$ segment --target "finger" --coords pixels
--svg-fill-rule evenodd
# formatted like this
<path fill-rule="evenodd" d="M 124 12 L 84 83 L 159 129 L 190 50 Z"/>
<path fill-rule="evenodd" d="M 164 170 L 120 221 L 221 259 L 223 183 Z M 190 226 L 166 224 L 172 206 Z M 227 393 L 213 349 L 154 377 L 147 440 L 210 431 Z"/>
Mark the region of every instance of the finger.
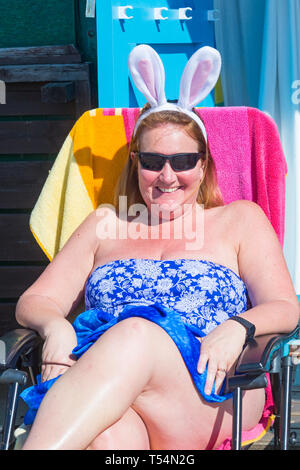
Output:
<path fill-rule="evenodd" d="M 205 352 L 201 352 L 200 355 L 197 367 L 199 374 L 202 374 L 205 370 L 208 360 L 208 356 Z"/>
<path fill-rule="evenodd" d="M 48 380 L 49 374 L 50 376 L 51 370 L 50 372 L 51 366 L 49 365 L 42 365 L 41 370 L 41 381 L 44 382 L 47 380 Z"/>
<path fill-rule="evenodd" d="M 54 366 L 51 364 L 44 364 L 46 365 L 42 365 L 41 374 L 41 378 L 43 383 L 44 382 L 51 379 L 54 376 L 55 372 L 55 366 Z"/>
<path fill-rule="evenodd" d="M 226 377 L 226 369 L 223 367 L 218 367 L 216 374 L 215 383 L 215 389 L 216 393 L 219 393 L 222 387 L 224 380 Z"/>
<path fill-rule="evenodd" d="M 212 389 L 215 379 L 217 371 L 217 365 L 213 362 L 210 360 L 208 363 L 207 371 L 207 375 L 206 380 L 204 391 L 207 395 L 210 395 L 212 390 Z"/>
<path fill-rule="evenodd" d="M 65 365 L 53 365 L 47 364 L 43 366 L 42 365 L 42 369 L 41 378 L 42 382 L 58 377 L 58 376 L 63 374 L 68 368 L 69 370 L 69 366 Z"/>

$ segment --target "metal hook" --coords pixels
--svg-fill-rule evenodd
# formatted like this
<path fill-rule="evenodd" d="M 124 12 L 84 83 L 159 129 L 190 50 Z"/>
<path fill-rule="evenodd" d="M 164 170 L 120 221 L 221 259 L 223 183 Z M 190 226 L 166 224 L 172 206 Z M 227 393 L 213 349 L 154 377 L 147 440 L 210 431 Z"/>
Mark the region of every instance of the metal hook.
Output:
<path fill-rule="evenodd" d="M 127 6 L 119 6 L 118 9 L 118 19 L 131 19 L 134 17 L 132 16 L 128 16 L 126 10 L 129 9 L 133 10 L 133 6 L 129 5 L 125 5 Z"/>
<path fill-rule="evenodd" d="M 207 13 L 207 17 L 208 21 L 216 21 L 220 20 L 220 10 L 216 9 L 212 10 L 208 10 Z"/>
<path fill-rule="evenodd" d="M 161 7 L 157 8 L 154 8 L 154 19 L 157 20 L 166 20 L 169 18 L 167 17 L 163 17 L 162 14 L 162 10 L 164 10 L 168 11 L 168 8 L 166 7 Z"/>
<path fill-rule="evenodd" d="M 194 10 L 190 7 L 186 7 L 184 8 L 179 8 L 179 19 L 182 20 L 191 20 L 192 18 L 192 16 L 186 16 L 186 12 L 189 10 L 190 11 Z"/>

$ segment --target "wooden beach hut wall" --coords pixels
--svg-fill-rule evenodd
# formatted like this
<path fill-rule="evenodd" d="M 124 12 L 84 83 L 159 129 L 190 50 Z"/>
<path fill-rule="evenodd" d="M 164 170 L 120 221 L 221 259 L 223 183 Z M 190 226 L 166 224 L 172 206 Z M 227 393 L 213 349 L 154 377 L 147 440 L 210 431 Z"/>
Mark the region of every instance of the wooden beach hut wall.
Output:
<path fill-rule="evenodd" d="M 29 216 L 55 158 L 66 136 L 79 116 L 86 110 L 96 106 L 97 99 L 95 85 L 96 55 L 95 18 L 85 18 L 85 1 L 77 0 L 10 0 L 0 0 L 0 84 L 0 170 L 0 334 L 16 326 L 14 316 L 16 301 L 23 291 L 35 280 L 49 261 L 34 240 L 29 228 Z"/>

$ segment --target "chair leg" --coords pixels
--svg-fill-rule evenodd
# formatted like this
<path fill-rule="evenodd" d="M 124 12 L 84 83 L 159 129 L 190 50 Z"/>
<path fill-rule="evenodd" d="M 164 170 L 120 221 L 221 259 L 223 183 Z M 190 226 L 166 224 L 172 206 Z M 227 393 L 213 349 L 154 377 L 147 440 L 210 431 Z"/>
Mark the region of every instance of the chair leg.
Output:
<path fill-rule="evenodd" d="M 280 412 L 281 390 L 281 385 L 280 374 L 276 372 L 277 373 L 271 373 L 270 376 L 271 385 L 273 398 L 274 402 L 274 410 L 275 418 L 273 426 L 274 434 L 274 445 L 275 449 L 279 449 L 280 447 Z"/>
<path fill-rule="evenodd" d="M 292 369 L 293 365 L 291 356 L 287 356 L 282 358 L 282 391 L 281 395 L 280 416 L 280 442 L 281 450 L 288 450 L 289 445 L 290 431 L 291 405 L 291 396 L 292 374 Z"/>
<path fill-rule="evenodd" d="M 240 450 L 241 448 L 241 444 L 242 422 L 242 391 L 240 387 L 238 387 L 234 390 L 233 395 L 233 414 L 232 437 L 232 450 Z"/>
<path fill-rule="evenodd" d="M 5 369 L 0 375 L 0 384 L 5 384 L 9 385 L 8 390 L 8 397 L 6 407 L 6 411 L 4 424 L 3 431 L 3 439 L 0 446 L 1 450 L 9 450 L 11 435 L 14 430 L 16 414 L 17 410 L 17 404 L 19 396 L 20 391 L 20 387 L 25 385 L 27 381 L 27 373 L 16 369 Z"/>
<path fill-rule="evenodd" d="M 3 441 L 1 446 L 2 450 L 8 450 L 10 443 L 11 439 L 11 435 L 14 430 L 16 415 L 17 408 L 17 404 L 19 393 L 20 386 L 19 383 L 14 383 L 9 385 L 7 406 L 5 420 L 3 431 Z"/>

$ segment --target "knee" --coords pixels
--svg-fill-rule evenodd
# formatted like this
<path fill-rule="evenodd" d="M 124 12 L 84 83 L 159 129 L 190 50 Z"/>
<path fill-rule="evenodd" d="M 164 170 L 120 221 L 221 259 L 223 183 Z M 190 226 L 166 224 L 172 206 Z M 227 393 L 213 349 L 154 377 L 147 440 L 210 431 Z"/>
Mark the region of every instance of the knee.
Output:
<path fill-rule="evenodd" d="M 98 436 L 93 441 L 86 450 L 150 450 L 149 439 L 147 438 L 137 440 L 139 441 L 128 442 L 128 437 L 124 438 L 123 436 L 120 438 L 108 429 L 102 433 Z"/>
<path fill-rule="evenodd" d="M 118 450 L 119 445 L 117 445 L 115 432 L 109 428 L 103 432 L 96 437 L 90 444 L 87 449 L 88 450 Z"/>
<path fill-rule="evenodd" d="M 130 317 L 119 322 L 115 327 L 117 327 L 120 333 L 124 339 L 128 339 L 132 343 L 133 340 L 136 344 L 145 345 L 145 341 L 150 338 L 153 334 L 152 329 L 153 331 L 153 323 L 150 321 L 140 317 Z"/>
<path fill-rule="evenodd" d="M 130 408 L 129 409 L 122 418 L 104 431 L 95 438 L 88 447 L 87 450 L 149 450 L 150 446 L 148 433 L 144 423 L 138 415 Z"/>

